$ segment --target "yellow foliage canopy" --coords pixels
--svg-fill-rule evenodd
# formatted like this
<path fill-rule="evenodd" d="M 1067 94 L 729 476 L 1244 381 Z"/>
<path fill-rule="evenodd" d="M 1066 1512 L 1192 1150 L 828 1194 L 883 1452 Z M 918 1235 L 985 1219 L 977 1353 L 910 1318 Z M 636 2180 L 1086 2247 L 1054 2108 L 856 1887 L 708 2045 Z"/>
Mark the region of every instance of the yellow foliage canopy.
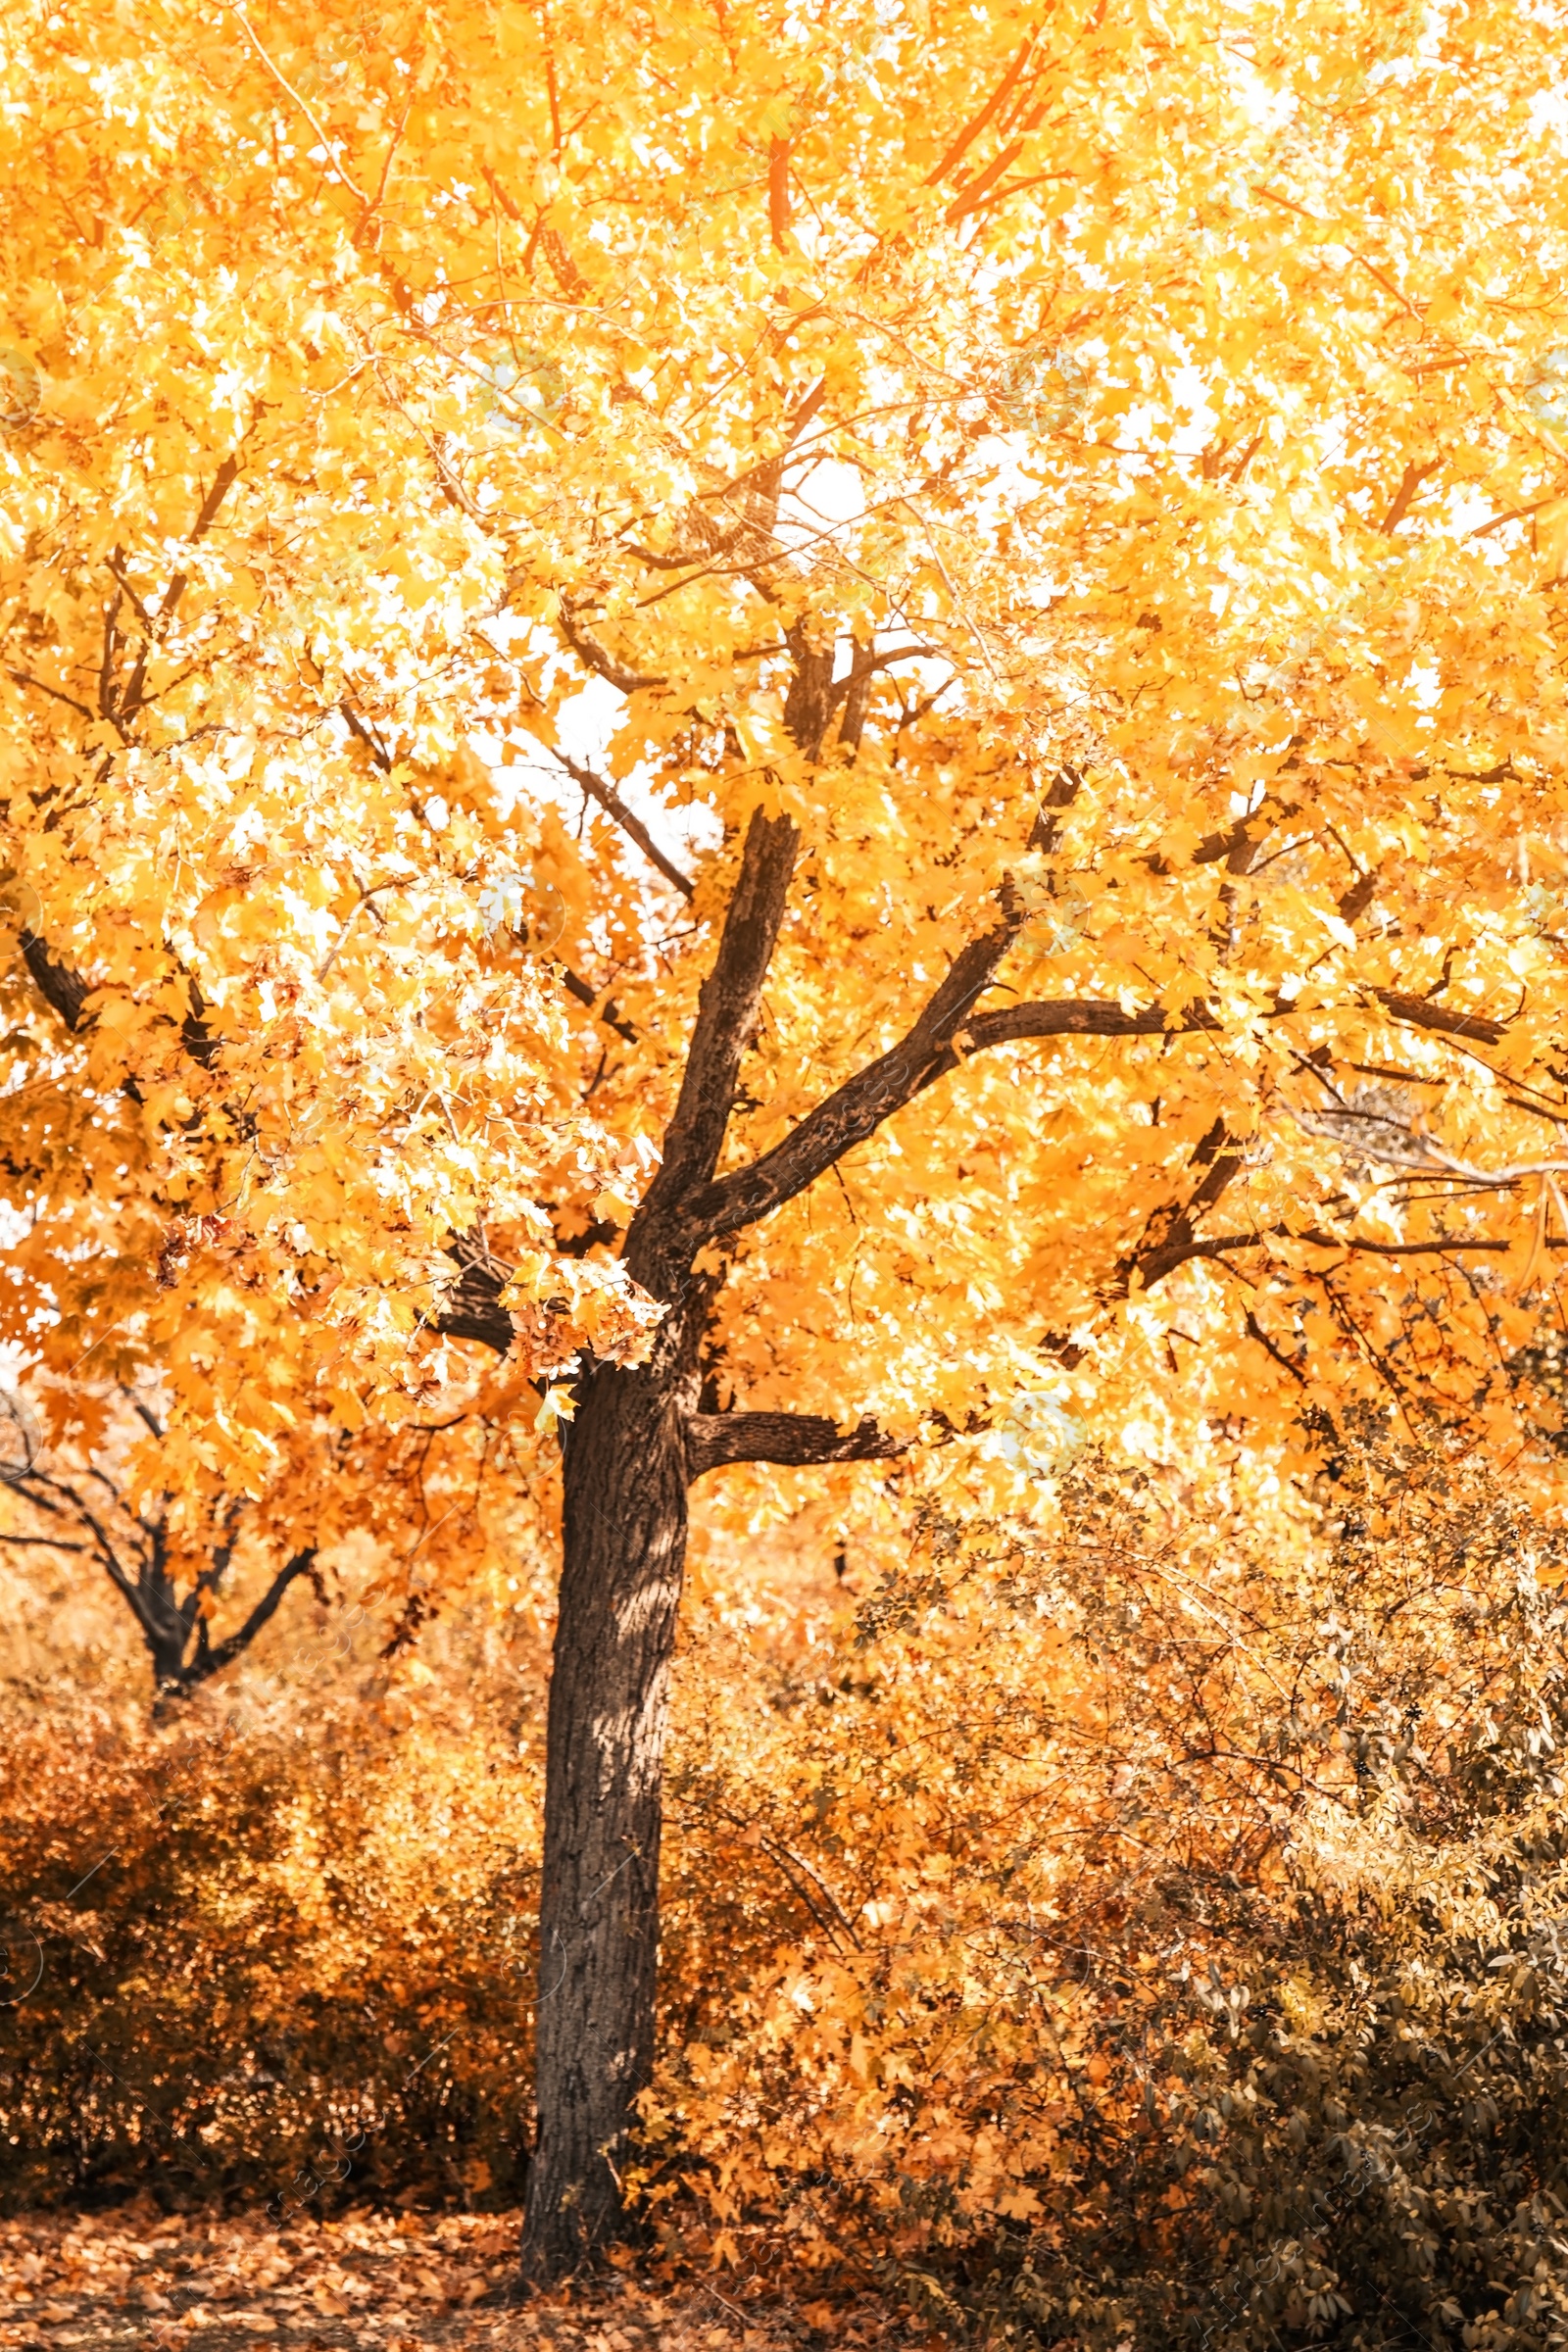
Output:
<path fill-rule="evenodd" d="M 159 1475 L 200 1490 L 262 1488 L 303 1415 L 401 1418 L 466 1373 L 446 1340 L 506 1303 L 531 1380 L 640 1357 L 662 1308 L 628 1281 L 613 1249 L 650 1178 L 750 813 L 791 814 L 804 846 L 719 1173 L 751 1165 L 910 1027 L 967 943 L 1011 926 L 968 1032 L 816 1181 L 722 1243 L 714 1401 L 873 1412 L 896 1434 L 998 1422 L 1021 1396 L 1072 1413 L 1248 1411 L 1265 1429 L 1346 1390 L 1430 1396 L 1517 1444 L 1515 1386 L 1563 1215 L 1563 583 L 1568 558 L 1568 358 L 1554 27 L 1522 5 L 1257 9 L 1055 8 L 631 6 L 149 6 L 13 15 L 4 75 L 1 796 L 11 935 L 1 1148 L 13 1190 L 4 1329 L 57 1371 L 160 1372 L 175 1409 Z"/>

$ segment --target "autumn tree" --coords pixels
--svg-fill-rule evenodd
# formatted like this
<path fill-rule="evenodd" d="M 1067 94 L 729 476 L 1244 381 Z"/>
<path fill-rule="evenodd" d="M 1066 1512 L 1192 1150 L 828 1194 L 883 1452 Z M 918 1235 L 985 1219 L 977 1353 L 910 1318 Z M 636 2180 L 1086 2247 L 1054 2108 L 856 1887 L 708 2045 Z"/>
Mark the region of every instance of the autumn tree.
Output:
<path fill-rule="evenodd" d="M 528 2267 L 556 2275 L 621 2230 L 620 2159 L 653 2050 L 662 1749 L 692 1485 L 737 1465 L 888 1460 L 927 1444 L 1018 1450 L 1020 1430 L 1243 1420 L 1286 1467 L 1361 1400 L 1462 1427 L 1546 1476 L 1539 1331 L 1564 1217 L 1562 662 L 1568 409 L 1554 30 L 1512 0 L 1457 7 L 1212 12 L 695 5 L 194 9 L 157 0 L 135 18 L 18 15 L 7 69 L 3 796 L 15 961 L 6 982 L 7 1337 L 45 1367 L 167 1385 L 156 1476 L 194 1496 L 265 1488 L 303 1415 L 357 1429 L 536 1419 L 541 1488 L 559 1429 L 564 1554 L 550 1723 Z"/>
<path fill-rule="evenodd" d="M 130 1494 L 111 1447 L 74 1448 L 62 1455 L 46 1445 L 37 1418 L 23 1396 L 0 1393 L 0 1487 L 16 1505 L 5 1514 L 17 1523 L 0 1530 L 0 1544 L 13 1550 L 79 1558 L 105 1577 L 128 1612 L 151 1668 L 155 1714 L 187 1696 L 243 1656 L 276 1613 L 291 1587 L 303 1577 L 325 1598 L 314 1545 L 303 1546 L 270 1572 L 254 1604 L 215 1640 L 214 1621 L 246 1532 L 247 1496 L 221 1497 L 197 1545 L 184 1537 L 168 1493 Z M 157 1416 L 144 1397 L 122 1398 L 122 1419 L 138 1421 L 157 1440 L 163 1435 Z"/>
<path fill-rule="evenodd" d="M 169 1721 L 182 1702 L 246 1659 L 299 1584 L 328 1616 L 325 1654 L 345 1655 L 374 1603 L 374 1641 L 384 1661 L 403 1657 L 454 1597 L 471 1605 L 522 1552 L 541 1553 L 537 1514 L 528 1510 L 514 1434 L 493 1418 L 482 1387 L 446 1422 L 376 1420 L 353 1435 L 322 1415 L 301 1417 L 264 1478 L 246 1492 L 172 1490 L 158 1477 L 169 1435 L 157 1388 L 130 1390 L 78 1377 L 0 1394 L 0 1544 L 17 1558 L 108 1585 L 122 1605 L 150 1669 L 153 1720 Z M 263 1655 L 273 1670 L 321 1646 L 312 1636 L 301 1645 L 287 1612 Z M 357 1552 L 356 1606 L 339 1620 L 345 1561 Z"/>
<path fill-rule="evenodd" d="M 32 1459 L 6 1473 L 6 1485 L 26 1503 L 29 1532 L 0 1532 L 0 1542 L 9 1547 L 86 1557 L 101 1570 L 128 1609 L 150 1664 L 156 1712 L 195 1690 L 246 1653 L 298 1579 L 315 1576 L 315 1551 L 298 1550 L 271 1576 L 258 1601 L 215 1641 L 212 1622 L 232 1564 L 244 1500 L 231 1504 L 223 1514 L 205 1558 L 194 1564 L 183 1561 L 172 1542 L 167 1507 L 132 1501 L 101 1468 L 75 1477 Z"/>

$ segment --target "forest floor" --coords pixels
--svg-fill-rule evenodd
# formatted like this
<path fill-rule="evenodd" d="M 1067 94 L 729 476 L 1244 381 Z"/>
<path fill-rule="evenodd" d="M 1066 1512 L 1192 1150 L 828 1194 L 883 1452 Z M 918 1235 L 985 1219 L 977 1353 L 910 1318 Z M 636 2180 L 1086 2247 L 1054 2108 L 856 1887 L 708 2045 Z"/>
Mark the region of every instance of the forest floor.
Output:
<path fill-rule="evenodd" d="M 150 2352 L 228 2352 L 267 2344 L 288 2352 L 423 2352 L 423 2347 L 553 2352 L 814 2352 L 828 2344 L 895 2352 L 939 2344 L 926 2325 L 877 2302 L 816 2300 L 805 2285 L 798 2300 L 778 2286 L 719 2289 L 697 2280 L 656 2285 L 630 2275 L 589 2291 L 535 2300 L 520 2310 L 500 2309 L 481 2300 L 513 2278 L 518 2230 L 516 2217 L 399 2216 L 359 2211 L 333 2222 L 299 2221 L 279 2230 L 262 2218 L 167 2217 L 144 2205 L 92 2216 L 51 2213 L 0 2222 L 0 2352 L 54 2352 L 54 2347 L 148 2347 Z"/>

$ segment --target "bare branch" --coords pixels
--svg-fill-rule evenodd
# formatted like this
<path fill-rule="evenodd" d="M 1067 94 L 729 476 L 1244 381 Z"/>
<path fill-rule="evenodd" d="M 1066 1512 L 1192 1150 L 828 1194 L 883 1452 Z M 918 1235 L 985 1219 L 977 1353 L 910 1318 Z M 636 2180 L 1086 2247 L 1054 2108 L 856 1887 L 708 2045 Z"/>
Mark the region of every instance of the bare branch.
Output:
<path fill-rule="evenodd" d="M 873 1419 L 863 1416 L 853 1431 L 844 1434 L 826 1417 L 768 1411 L 739 1411 L 689 1415 L 685 1424 L 688 1476 L 691 1480 L 729 1463 L 762 1461 L 789 1466 L 894 1457 L 906 1450 L 905 1444 L 884 1436 Z"/>
<path fill-rule="evenodd" d="M 98 715 L 88 707 L 75 698 L 26 673 L 10 668 L 7 673 L 16 683 L 39 692 L 68 706 L 90 722 Z"/>
<path fill-rule="evenodd" d="M 227 12 L 235 16 L 246 38 L 266 69 L 305 118 L 315 135 L 331 174 L 360 207 L 362 222 L 368 218 L 372 208 L 371 202 L 346 173 L 337 160 L 335 144 L 308 102 L 282 73 L 254 32 L 243 8 L 231 1 Z"/>
<path fill-rule="evenodd" d="M 642 822 L 626 804 L 614 784 L 554 747 L 548 747 L 558 762 L 579 785 L 621 828 L 662 875 L 689 901 L 693 894 L 693 882 L 657 845 Z"/>
<path fill-rule="evenodd" d="M 1422 1242 L 1381 1242 L 1362 1237 L 1339 1235 L 1316 1227 L 1298 1230 L 1281 1225 L 1246 1233 L 1195 1238 L 1161 1252 L 1155 1270 L 1145 1273 L 1145 1287 L 1150 1288 L 1185 1263 L 1223 1257 L 1265 1246 L 1269 1241 L 1305 1243 L 1314 1248 L 1394 1258 L 1477 1252 L 1506 1254 L 1514 1245 L 1506 1239 L 1468 1239 L 1449 1236 Z"/>
<path fill-rule="evenodd" d="M 293 1554 L 242 1625 L 222 1642 L 206 1650 L 180 1677 L 186 1689 L 222 1670 L 246 1649 L 276 1611 L 293 1581 L 314 1571 L 317 1553 L 314 1545 Z"/>
<path fill-rule="evenodd" d="M 338 705 L 339 710 L 351 732 L 368 750 L 373 763 L 380 772 L 389 774 L 394 762 L 377 736 L 345 700 Z"/>
<path fill-rule="evenodd" d="M 1038 33 L 1032 29 L 1007 67 L 992 96 L 963 126 L 936 166 L 928 174 L 924 184 L 929 187 L 939 184 L 956 167 L 974 140 L 1003 109 L 1020 77 L 1031 55 Z"/>
<path fill-rule="evenodd" d="M 570 995 L 629 1044 L 637 1043 L 638 1032 L 630 1023 L 619 1017 L 612 1002 L 600 1008 L 600 995 L 570 967 L 558 963 L 564 984 Z"/>
<path fill-rule="evenodd" d="M 1465 1239 L 1450 1237 L 1422 1242 L 1380 1242 L 1358 1237 L 1344 1237 L 1327 1232 L 1320 1228 L 1308 1228 L 1293 1234 L 1281 1229 L 1281 1237 L 1304 1241 L 1316 1247 L 1393 1257 L 1477 1251 L 1506 1253 L 1514 1245 L 1507 1239 Z"/>
<path fill-rule="evenodd" d="M 122 718 L 133 716 L 145 700 L 144 690 L 147 667 L 155 643 L 160 641 L 173 617 L 188 583 L 188 575 L 182 568 L 172 576 L 157 612 L 157 635 L 145 637 L 120 708 Z M 237 447 L 221 462 L 194 520 L 187 543 L 194 545 L 207 533 L 240 469 L 240 452 Z"/>
<path fill-rule="evenodd" d="M 869 650 L 858 655 L 845 676 L 834 683 L 831 690 L 831 701 L 834 706 L 851 699 L 878 671 L 906 659 L 922 658 L 945 660 L 949 659 L 941 650 L 918 641 L 913 641 L 878 652 Z"/>

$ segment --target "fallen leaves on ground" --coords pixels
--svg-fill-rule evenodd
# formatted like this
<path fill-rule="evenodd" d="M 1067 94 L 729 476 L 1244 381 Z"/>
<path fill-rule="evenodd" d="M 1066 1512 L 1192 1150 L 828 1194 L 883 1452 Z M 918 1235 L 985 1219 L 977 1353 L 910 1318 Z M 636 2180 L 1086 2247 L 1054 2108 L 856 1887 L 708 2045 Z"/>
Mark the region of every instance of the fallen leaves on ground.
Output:
<path fill-rule="evenodd" d="M 800 2301 L 774 2286 L 690 2283 L 657 2289 L 629 2276 L 507 2311 L 481 2301 L 515 2275 L 517 2217 L 394 2215 L 356 2211 L 334 2222 L 295 2217 L 280 2230 L 262 2217 L 163 2216 L 140 2203 L 102 2215 L 38 2214 L 0 2223 L 0 2348 L 135 2346 L 229 2352 L 244 2346 L 374 2347 L 381 2352 L 414 2352 L 414 2347 L 548 2346 L 563 2352 L 765 2352 L 818 2344 L 910 2346 L 933 2341 L 926 2326 L 877 2304 L 824 2302 L 819 2288 L 804 2284 Z"/>

